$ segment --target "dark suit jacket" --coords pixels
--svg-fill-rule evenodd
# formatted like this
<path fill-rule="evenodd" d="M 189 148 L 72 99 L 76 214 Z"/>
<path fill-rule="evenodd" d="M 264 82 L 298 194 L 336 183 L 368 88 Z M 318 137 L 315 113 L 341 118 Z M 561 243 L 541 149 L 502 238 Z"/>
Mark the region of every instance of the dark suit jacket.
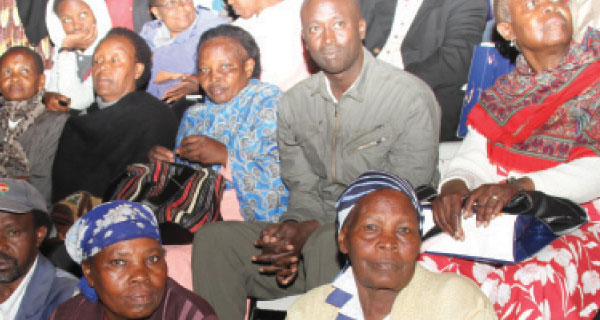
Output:
<path fill-rule="evenodd" d="M 148 21 L 153 20 L 149 10 L 149 0 L 134 0 L 133 9 L 132 7 L 133 15 L 134 30 L 138 33 L 140 32 L 144 23 Z"/>
<path fill-rule="evenodd" d="M 474 46 L 480 43 L 486 21 L 488 7 L 487 0 L 424 0 L 417 13 L 401 47 L 401 52 L 404 63 L 405 69 L 424 80 L 433 90 L 442 108 L 442 121 L 440 135 L 440 141 L 454 140 L 456 135 L 464 94 L 461 88 L 467 81 Z M 397 0 L 359 0 L 362 17 L 366 20 L 367 30 L 364 45 L 376 56 L 385 44 L 390 34 L 394 17 Z"/>

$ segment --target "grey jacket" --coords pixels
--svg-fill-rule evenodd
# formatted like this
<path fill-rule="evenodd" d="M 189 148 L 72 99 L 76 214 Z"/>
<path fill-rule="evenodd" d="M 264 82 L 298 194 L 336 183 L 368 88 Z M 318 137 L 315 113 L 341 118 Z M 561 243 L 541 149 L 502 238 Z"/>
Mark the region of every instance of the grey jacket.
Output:
<path fill-rule="evenodd" d="M 56 307 L 70 298 L 78 292 L 77 286 L 78 280 L 70 274 L 53 266 L 50 261 L 40 254 L 38 254 L 38 260 L 36 268 L 32 277 L 26 289 L 16 316 L 14 320 L 41 320 L 48 319 Z"/>
<path fill-rule="evenodd" d="M 351 88 L 341 96 L 337 104 L 328 92 L 328 85 L 323 72 L 316 74 L 287 91 L 281 99 L 278 120 L 278 140 L 281 163 L 281 175 L 290 192 L 288 211 L 281 217 L 279 221 L 292 220 L 302 221 L 315 219 L 322 223 L 335 221 L 335 202 L 346 186 L 363 173 L 370 170 L 385 170 L 406 178 L 415 186 L 437 183 L 438 140 L 441 114 L 439 106 L 431 89 L 420 79 L 389 64 L 376 59 L 364 48 L 364 61 L 361 73 Z"/>
<path fill-rule="evenodd" d="M 7 170 L 11 177 L 29 176 L 28 182 L 34 186 L 44 197 L 49 206 L 51 203 L 51 189 L 52 185 L 51 176 L 51 171 L 58 144 L 65 123 L 69 115 L 64 113 L 46 111 L 35 120 L 35 121 L 17 140 L 21 144 L 30 164 L 30 174 L 9 168 Z M 3 133 L 0 132 L 0 139 L 4 138 Z"/>

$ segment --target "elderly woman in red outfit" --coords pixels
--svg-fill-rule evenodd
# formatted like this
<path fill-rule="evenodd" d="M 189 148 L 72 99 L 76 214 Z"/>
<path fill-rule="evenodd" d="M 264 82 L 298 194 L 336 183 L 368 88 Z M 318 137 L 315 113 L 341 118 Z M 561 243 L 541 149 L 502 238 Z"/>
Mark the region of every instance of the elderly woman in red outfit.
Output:
<path fill-rule="evenodd" d="M 578 203 L 585 203 L 600 197 L 600 61 L 600 32 L 591 29 L 581 43 L 572 42 L 571 14 L 565 0 L 494 0 L 494 11 L 499 33 L 520 51 L 514 71 L 499 78 L 493 86 L 484 92 L 468 118 L 469 132 L 461 148 L 442 179 L 439 196 L 433 203 L 434 221 L 446 232 L 458 239 L 468 238 L 461 229 L 461 220 L 471 216 L 477 207 L 477 224 L 487 226 L 517 192 L 524 190 L 538 190 L 554 196 L 566 198 Z M 472 274 L 497 302 L 496 309 L 505 316 L 532 305 L 532 316 L 551 316 L 561 318 L 586 317 L 593 313 L 588 306 L 597 297 L 600 279 L 596 270 L 590 269 L 591 257 L 600 254 L 593 246 L 586 246 L 581 241 L 598 242 L 598 232 L 585 233 L 591 225 L 584 225 L 581 229 L 585 237 L 566 236 L 556 241 L 531 260 L 499 269 L 456 259 L 435 259 L 440 270 L 454 262 L 454 266 L 444 270 Z M 560 264 L 547 272 L 542 266 L 533 279 L 524 275 L 539 266 L 536 262 Z M 555 277 L 566 280 L 559 286 Z M 583 250 L 574 250 L 575 246 L 584 246 Z M 520 294 L 515 291 L 522 290 L 527 293 Z"/>

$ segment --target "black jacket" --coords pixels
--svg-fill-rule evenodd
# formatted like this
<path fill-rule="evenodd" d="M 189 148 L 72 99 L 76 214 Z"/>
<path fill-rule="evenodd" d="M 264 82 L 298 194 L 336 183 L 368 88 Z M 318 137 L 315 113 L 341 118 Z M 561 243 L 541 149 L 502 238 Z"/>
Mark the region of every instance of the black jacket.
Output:
<path fill-rule="evenodd" d="M 178 128 L 178 124 L 172 111 L 161 101 L 144 91 L 137 91 L 128 94 L 115 104 L 107 108 L 95 111 L 91 111 L 86 115 L 71 117 L 66 123 L 60 139 L 52 173 L 53 186 L 52 195 L 53 203 L 72 193 L 82 190 L 90 192 L 94 196 L 102 197 L 105 191 L 115 177 L 124 171 L 128 165 L 141 162 L 148 162 L 148 152 L 154 145 L 161 145 L 173 149 Z M 92 110 L 97 108 L 95 103 L 90 106 Z"/>
<path fill-rule="evenodd" d="M 464 94 L 461 88 L 467 81 L 474 46 L 480 43 L 482 35 L 486 22 L 488 5 L 486 0 L 423 0 L 402 44 L 401 51 L 405 70 L 414 74 L 426 82 L 433 90 L 442 108 L 442 120 L 440 136 L 440 141 L 455 140 Z M 367 30 L 364 44 L 374 55 L 378 54 L 385 44 L 390 34 L 394 17 L 397 0 L 359 0 L 362 17 L 366 20 Z"/>

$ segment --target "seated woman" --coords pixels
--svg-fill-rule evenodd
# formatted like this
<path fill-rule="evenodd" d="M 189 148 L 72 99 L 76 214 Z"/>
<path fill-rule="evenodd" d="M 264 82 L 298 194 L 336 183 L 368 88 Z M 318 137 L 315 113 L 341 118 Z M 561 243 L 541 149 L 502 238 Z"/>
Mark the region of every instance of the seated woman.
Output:
<path fill-rule="evenodd" d="M 507 40 L 512 42 L 520 51 L 515 70 L 499 78 L 493 86 L 484 92 L 467 119 L 470 129 L 456 157 L 451 163 L 442 181 L 438 198 L 433 203 L 434 220 L 439 227 L 457 239 L 466 239 L 461 227 L 460 219 L 471 216 L 477 207 L 476 221 L 480 225 L 494 223 L 493 219 L 516 193 L 522 190 L 538 190 L 554 196 L 566 198 L 578 203 L 585 203 L 600 197 L 600 80 L 600 33 L 592 30 L 581 44 L 572 42 L 571 14 L 565 1 L 539 1 L 495 0 L 494 11 L 498 31 Z M 548 317 L 567 319 L 590 318 L 594 313 L 590 306 L 600 299 L 600 280 L 597 269 L 592 263 L 600 254 L 598 226 L 592 223 L 583 226 L 573 235 L 561 237 L 533 258 L 519 264 L 499 268 L 464 260 L 435 256 L 424 256 L 434 269 L 461 273 L 476 280 L 496 305 L 496 310 L 502 318 L 513 318 L 527 310 L 532 318 Z M 589 206 L 590 220 L 598 219 L 593 208 Z"/>
<path fill-rule="evenodd" d="M 76 110 L 82 110 L 91 104 L 94 99 L 94 94 L 91 74 L 93 53 L 100 41 L 112 27 L 110 17 L 104 1 L 82 0 L 49 0 L 47 4 L 46 23 L 50 37 L 55 46 L 52 68 L 46 72 L 46 91 L 44 101 L 50 110 L 65 110 L 69 108 Z"/>
<path fill-rule="evenodd" d="M 154 145 L 172 146 L 177 130 L 177 122 L 173 114 L 166 105 L 146 92 L 138 90 L 147 82 L 151 65 L 151 53 L 145 41 L 134 32 L 123 28 L 114 28 L 99 44 L 95 52 L 92 73 L 94 88 L 97 95 L 96 102 L 90 105 L 81 116 L 71 117 L 67 122 L 61 136 L 53 169 L 53 203 L 76 191 L 87 191 L 97 197 L 102 197 L 113 179 L 123 172 L 128 165 L 139 162 L 146 162 L 148 151 Z"/>
<path fill-rule="evenodd" d="M 411 184 L 406 180 L 386 172 L 367 172 L 355 180 L 341 195 L 336 205 L 338 232 L 338 243 L 340 250 L 348 259 L 348 266 L 333 282 L 311 290 L 292 305 L 287 314 L 287 319 L 378 319 L 497 319 L 491 303 L 473 282 L 461 276 L 429 272 L 417 263 L 421 242 L 421 208 Z"/>
<path fill-rule="evenodd" d="M 150 0 L 150 10 L 157 20 L 146 22 L 140 34 L 147 42 L 153 53 L 153 65 L 150 80 L 147 91 L 157 98 L 171 103 L 199 90 L 198 81 L 195 75 L 197 71 L 197 45 L 201 35 L 208 29 L 228 21 L 219 17 L 215 13 L 203 8 L 195 9 L 193 0 Z"/>
<path fill-rule="evenodd" d="M 79 283 L 81 293 L 61 304 L 49 319 L 101 319 L 217 319 L 215 312 L 205 300 L 178 285 L 175 281 L 167 277 L 167 267 L 161 245 L 157 221 L 151 210 L 141 204 L 125 201 L 115 201 L 100 205 L 79 219 L 68 232 L 66 242 L 67 250 L 72 259 L 82 266 L 84 276 Z"/>
<path fill-rule="evenodd" d="M 274 221 L 284 212 L 287 205 L 287 191 L 279 175 L 279 160 L 275 134 L 276 130 L 277 109 L 281 93 L 277 87 L 255 80 L 260 74 L 260 57 L 258 48 L 252 37 L 241 28 L 229 25 L 221 25 L 204 33 L 198 46 L 198 63 L 200 84 L 208 96 L 207 102 L 190 107 L 183 117 L 177 137 L 175 152 L 160 146 L 152 148 L 149 157 L 152 162 L 158 160 L 172 162 L 176 160 L 185 162 L 194 166 L 211 166 L 217 169 L 223 168 L 234 187 L 228 186 L 223 197 L 221 208 L 222 212 L 240 212 L 245 220 L 259 220 Z"/>
<path fill-rule="evenodd" d="M 0 108 L 0 152 L 2 156 L 0 160 L 0 176 L 25 179 L 43 194 L 49 204 L 51 193 L 51 170 L 58 144 L 59 138 L 68 115 L 62 113 L 47 111 L 42 102 L 43 89 L 45 80 L 42 59 L 37 53 L 26 47 L 11 47 L 0 58 Z"/>

